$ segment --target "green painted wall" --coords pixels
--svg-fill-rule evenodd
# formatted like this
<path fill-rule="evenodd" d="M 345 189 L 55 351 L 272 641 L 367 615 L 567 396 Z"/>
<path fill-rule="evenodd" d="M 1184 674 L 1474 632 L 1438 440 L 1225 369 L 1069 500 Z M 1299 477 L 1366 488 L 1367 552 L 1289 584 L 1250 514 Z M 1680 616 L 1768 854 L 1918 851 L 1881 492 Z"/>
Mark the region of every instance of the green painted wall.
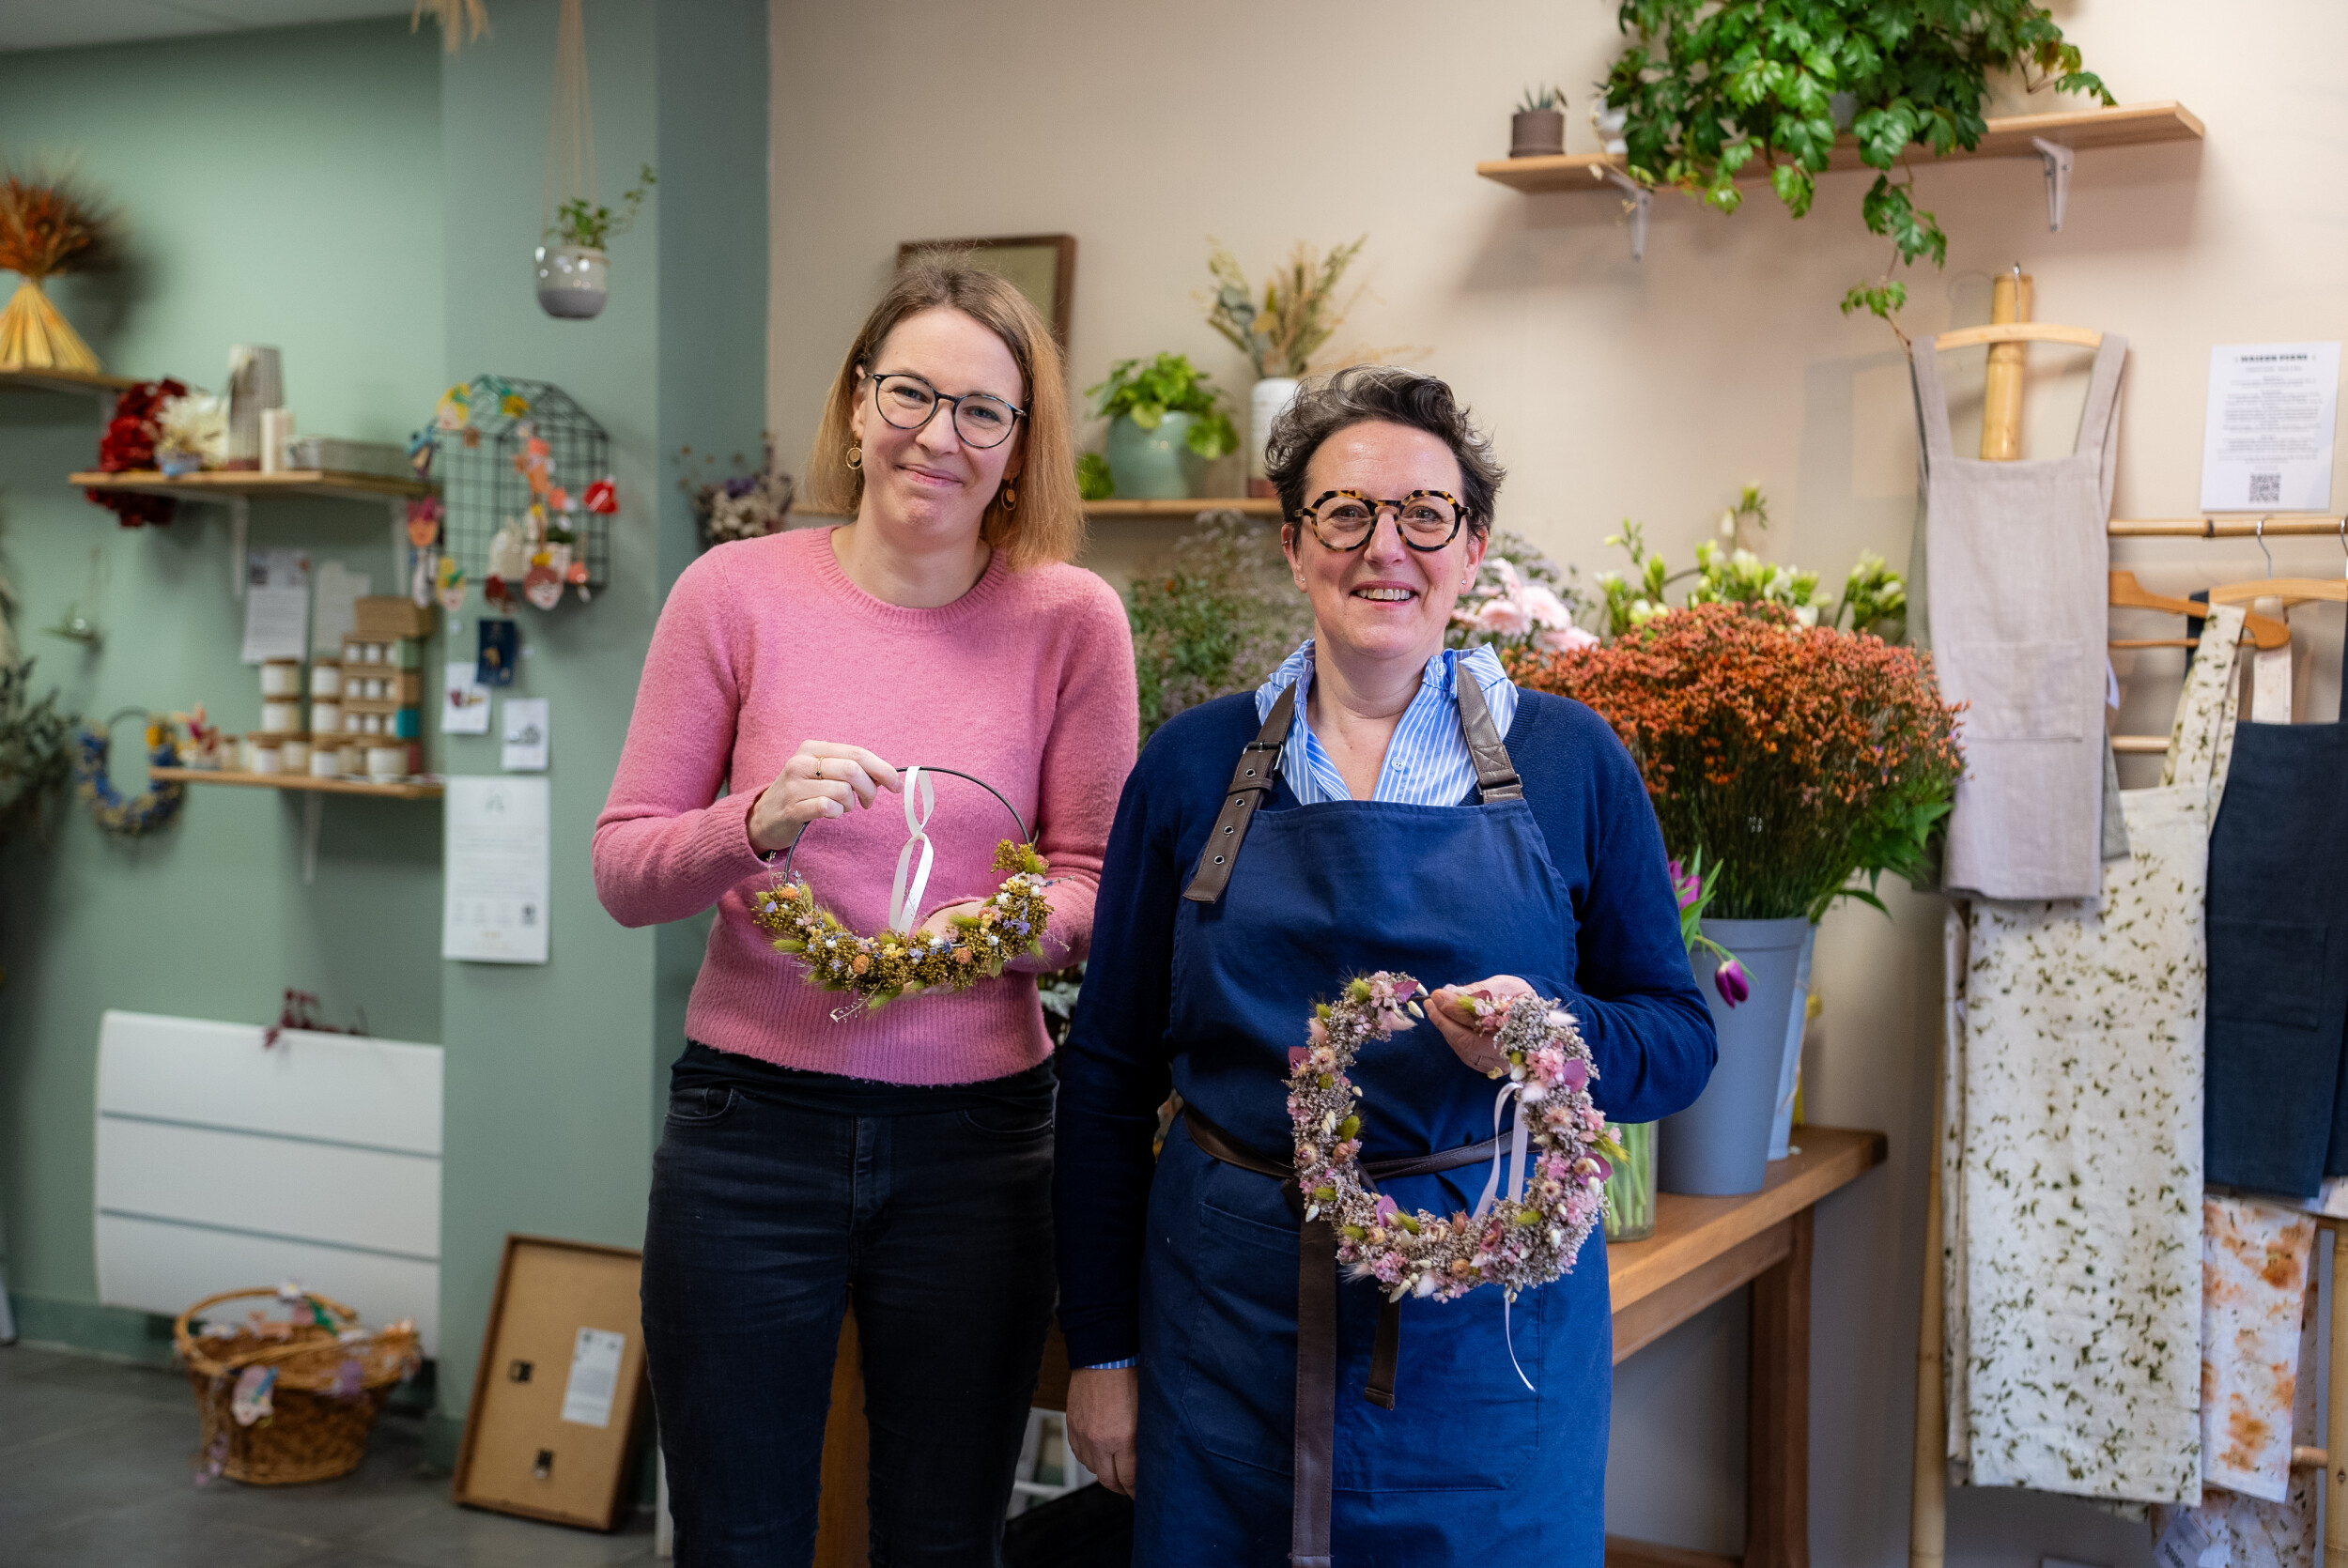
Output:
<path fill-rule="evenodd" d="M 514 693 L 551 699 L 554 853 L 550 965 L 445 965 L 442 1034 L 449 1050 L 440 1405 L 454 1419 L 467 1402 L 502 1237 L 514 1230 L 638 1246 L 665 1066 L 680 1050 L 681 990 L 699 956 L 689 921 L 672 933 L 619 929 L 593 896 L 588 847 L 629 716 L 641 665 L 667 585 L 691 554 L 691 519 L 675 486 L 677 448 L 740 450 L 755 441 L 763 408 L 765 275 L 766 11 L 754 0 L 602 0 L 586 13 L 599 195 L 609 202 L 650 161 L 661 181 L 637 229 L 611 241 L 612 301 L 593 323 L 553 322 L 534 307 L 528 267 L 538 226 L 555 12 L 551 0 L 525 0 L 498 8 L 496 38 L 448 63 L 442 84 L 447 298 L 446 355 L 452 377 L 488 370 L 556 382 L 609 428 L 624 507 L 613 531 L 614 585 L 590 607 L 546 616 L 521 610 L 525 652 Z M 496 770 L 495 740 L 450 738 L 445 763 L 456 774 Z M 471 647 L 474 617 L 467 615 L 456 646 Z"/>
<path fill-rule="evenodd" d="M 116 273 L 60 284 L 56 300 L 114 369 L 219 387 L 234 341 L 282 347 L 288 397 L 304 430 L 394 440 L 423 421 L 442 380 L 444 288 L 438 50 L 401 20 L 0 56 L 0 158 L 70 157 L 123 214 L 127 264 Z M 271 1018 L 286 985 L 320 993 L 330 1017 L 348 1021 L 362 1009 L 374 1033 L 431 1042 L 441 1038 L 439 809 L 397 803 L 332 801 L 325 808 L 316 884 L 301 883 L 301 806 L 258 791 L 197 790 L 178 824 L 147 841 L 108 842 L 75 806 L 49 851 L 11 846 L 0 875 L 0 1209 L 11 1290 L 63 1304 L 95 1299 L 90 1197 L 94 1069 L 100 1013 L 116 1007 L 249 1022 Z M 96 399 L 0 390 L 0 566 L 19 592 L 18 635 L 71 709 L 100 716 L 122 706 L 184 708 L 201 699 L 239 730 L 258 722 L 257 678 L 239 661 L 240 607 L 232 601 L 225 512 L 188 507 L 168 530 L 125 531 L 61 482 L 94 462 L 100 412 Z M 321 500 L 256 503 L 252 543 L 299 545 L 392 587 L 388 517 L 381 508 Z M 78 599 L 108 635 L 97 653 L 40 633 Z M 142 776 L 133 725 L 117 730 L 118 781 Z"/>

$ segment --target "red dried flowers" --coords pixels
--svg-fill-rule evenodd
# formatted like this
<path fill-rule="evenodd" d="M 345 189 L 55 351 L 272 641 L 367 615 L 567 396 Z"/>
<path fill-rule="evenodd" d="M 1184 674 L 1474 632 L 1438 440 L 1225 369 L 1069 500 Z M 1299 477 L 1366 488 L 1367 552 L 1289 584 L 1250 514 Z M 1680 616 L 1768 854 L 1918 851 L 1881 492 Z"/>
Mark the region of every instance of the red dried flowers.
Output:
<path fill-rule="evenodd" d="M 156 413 L 162 401 L 187 394 L 188 387 L 175 378 L 135 384 L 122 392 L 99 445 L 99 469 L 108 473 L 149 469 L 155 468 Z M 123 526 L 167 525 L 174 517 L 175 502 L 170 497 L 146 495 L 133 492 L 91 490 L 85 492 L 91 503 L 116 511 Z"/>
<path fill-rule="evenodd" d="M 1838 895 L 1877 901 L 1869 890 L 1845 885 L 1855 873 L 1917 875 L 1928 869 L 1926 839 L 1949 808 L 1963 761 L 1955 740 L 1959 709 L 1941 702 L 1927 654 L 1866 636 L 1802 625 L 1783 607 L 1714 604 L 1667 611 L 1639 632 L 1604 646 L 1510 658 L 1510 674 L 1521 684 L 1582 700 L 1608 719 L 1640 766 L 1671 853 L 1684 859 L 1699 853 L 1720 868 L 1715 916 L 1746 918 L 1818 917 Z"/>

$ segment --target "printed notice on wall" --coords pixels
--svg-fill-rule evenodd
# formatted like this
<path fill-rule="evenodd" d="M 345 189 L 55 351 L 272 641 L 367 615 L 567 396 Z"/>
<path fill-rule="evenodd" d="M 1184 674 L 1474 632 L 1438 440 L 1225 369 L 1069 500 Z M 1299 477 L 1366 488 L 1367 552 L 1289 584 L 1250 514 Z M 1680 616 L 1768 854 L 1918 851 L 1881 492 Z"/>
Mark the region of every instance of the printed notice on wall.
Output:
<path fill-rule="evenodd" d="M 253 666 L 273 658 L 301 659 L 306 653 L 310 599 L 310 572 L 307 552 L 293 548 L 252 548 L 248 554 L 243 642 L 241 662 Z"/>
<path fill-rule="evenodd" d="M 2212 348 L 2201 504 L 2203 512 L 2321 512 L 2329 510 L 2340 350 L 2339 341 L 2285 344 L 2218 346 Z"/>
<path fill-rule="evenodd" d="M 579 1329 L 560 1417 L 564 1422 L 601 1428 L 609 1427 L 626 1342 L 625 1333 L 582 1327 Z"/>
<path fill-rule="evenodd" d="M 444 915 L 441 957 L 448 960 L 515 963 L 548 962 L 549 790 L 546 777 L 450 776 L 444 807 Z"/>

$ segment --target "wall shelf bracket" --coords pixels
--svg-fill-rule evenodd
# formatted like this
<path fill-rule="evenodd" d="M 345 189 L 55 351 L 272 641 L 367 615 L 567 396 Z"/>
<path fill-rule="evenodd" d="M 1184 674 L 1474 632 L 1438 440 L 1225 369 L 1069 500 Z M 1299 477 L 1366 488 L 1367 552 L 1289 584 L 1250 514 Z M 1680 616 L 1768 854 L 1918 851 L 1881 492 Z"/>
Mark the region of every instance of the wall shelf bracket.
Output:
<path fill-rule="evenodd" d="M 2046 182 L 2049 230 L 2057 233 L 2062 229 L 2067 203 L 2068 190 L 2076 158 L 2075 148 L 2033 135 L 2031 145 L 2041 156 Z"/>
<path fill-rule="evenodd" d="M 1625 204 L 1631 223 L 1631 256 L 1634 261 L 1644 261 L 1653 192 L 1648 187 L 1641 184 L 1610 164 L 1595 163 L 1589 166 L 1593 178 L 1613 184 L 1625 193 Z"/>
<path fill-rule="evenodd" d="M 227 506 L 231 528 L 230 565 L 232 598 L 239 603 L 244 599 L 248 571 L 248 548 L 250 508 L 249 497 L 239 494 L 230 494 L 222 498 Z"/>

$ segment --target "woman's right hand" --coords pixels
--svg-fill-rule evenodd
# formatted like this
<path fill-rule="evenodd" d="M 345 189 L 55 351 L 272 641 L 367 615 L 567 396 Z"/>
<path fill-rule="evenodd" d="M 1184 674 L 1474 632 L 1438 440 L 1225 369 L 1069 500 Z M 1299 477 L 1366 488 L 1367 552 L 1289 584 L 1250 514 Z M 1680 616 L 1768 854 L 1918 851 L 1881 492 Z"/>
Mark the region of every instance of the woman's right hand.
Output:
<path fill-rule="evenodd" d="M 1132 1498 L 1135 1488 L 1138 1397 L 1138 1368 L 1080 1369 L 1071 1372 L 1065 1429 L 1074 1456 L 1097 1476 L 1106 1489 Z"/>
<path fill-rule="evenodd" d="M 901 790 L 898 772 L 870 750 L 855 746 L 811 740 L 803 742 L 771 784 L 763 791 L 751 806 L 747 825 L 751 847 L 763 854 L 787 850 L 809 822 L 844 815 L 852 806 L 872 807 L 879 789 Z"/>

